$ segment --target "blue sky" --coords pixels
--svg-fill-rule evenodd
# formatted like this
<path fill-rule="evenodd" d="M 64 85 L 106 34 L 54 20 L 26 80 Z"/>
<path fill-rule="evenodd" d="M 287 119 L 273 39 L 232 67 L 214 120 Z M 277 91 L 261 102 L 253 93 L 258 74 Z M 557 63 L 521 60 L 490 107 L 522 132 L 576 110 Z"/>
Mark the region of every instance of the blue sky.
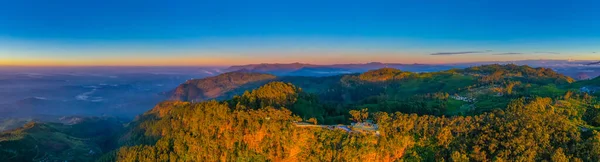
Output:
<path fill-rule="evenodd" d="M 161 64 L 233 64 L 267 62 L 290 62 L 329 63 L 377 61 L 439 63 L 452 62 L 551 58 L 556 59 L 600 59 L 596 52 L 600 52 L 600 2 L 590 1 L 476 1 L 472 0 L 446 1 L 322 1 L 279 1 L 275 0 L 261 1 L 214 1 L 94 0 L 87 1 L 75 0 L 22 0 L 0 2 L 0 60 L 0 64 L 37 64 L 81 64 L 100 65 L 104 64 L 127 65 L 127 59 L 146 58 L 130 64 L 154 64 L 162 60 Z M 436 53 L 453 53 L 446 55 L 431 55 Z M 488 51 L 476 53 L 471 51 Z"/>

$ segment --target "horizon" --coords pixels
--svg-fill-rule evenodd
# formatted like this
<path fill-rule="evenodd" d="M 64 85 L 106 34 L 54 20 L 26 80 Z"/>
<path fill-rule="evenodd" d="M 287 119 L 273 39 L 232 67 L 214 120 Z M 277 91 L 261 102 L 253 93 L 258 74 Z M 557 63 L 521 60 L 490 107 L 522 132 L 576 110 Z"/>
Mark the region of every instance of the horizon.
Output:
<path fill-rule="evenodd" d="M 0 60 L 0 66 L 25 67 L 195 67 L 211 67 L 216 66 L 218 67 L 257 64 L 288 64 L 297 63 L 319 65 L 352 64 L 362 64 L 376 62 L 392 64 L 423 64 L 436 65 L 459 64 L 463 64 L 485 62 L 509 62 L 535 60 L 550 60 L 573 61 L 600 61 L 600 55 L 595 57 L 580 59 L 572 59 L 571 57 L 563 58 L 557 58 L 542 56 L 538 58 L 520 57 L 521 59 L 504 58 L 500 59 L 491 58 L 462 61 L 466 58 L 481 58 L 486 56 L 443 56 L 436 58 L 421 58 L 405 60 L 403 57 L 391 57 L 380 59 L 372 59 L 374 58 L 378 58 L 378 56 L 365 56 L 367 60 L 355 60 L 343 61 L 346 56 L 342 55 L 337 57 L 317 60 L 342 60 L 342 61 L 294 61 L 295 58 L 289 59 L 285 59 L 282 61 L 275 60 L 271 61 L 228 61 L 220 58 L 216 63 L 211 61 L 202 60 L 202 58 L 198 58 L 199 62 L 188 58 L 158 58 L 154 60 L 142 61 L 114 61 L 117 59 L 99 60 L 86 60 L 66 61 L 62 60 L 56 61 L 45 59 L 47 60 L 12 60 L 8 59 Z M 448 59 L 459 59 L 454 61 L 444 61 Z M 387 60 L 398 60 L 396 61 L 385 61 Z"/>
<path fill-rule="evenodd" d="M 504 64 L 502 63 L 511 64 L 512 62 L 529 61 L 556 61 L 579 62 L 596 62 L 600 61 L 600 60 L 586 60 L 552 59 L 521 59 L 521 60 L 481 61 L 462 62 L 444 63 L 421 63 L 417 62 L 411 63 L 389 62 L 370 61 L 364 62 L 358 62 L 336 63 L 320 63 L 298 62 L 264 62 L 250 63 L 236 64 L 214 65 L 6 65 L 0 64 L 0 67 L 13 67 L 20 68 L 18 67 L 29 68 L 43 67 L 68 68 L 74 68 L 78 67 L 87 68 L 92 68 L 96 67 L 100 68 L 105 67 L 120 67 L 133 68 L 156 67 L 163 67 L 167 68 L 172 67 L 174 68 L 179 67 L 187 67 L 210 68 L 226 68 L 236 66 L 259 65 L 268 64 L 266 65 L 283 64 L 300 64 L 321 66 L 338 65 L 355 65 L 375 63 L 386 64 L 418 65 L 450 65 L 473 64 Z"/>
<path fill-rule="evenodd" d="M 460 1 L 452 3 L 441 1 L 426 3 L 403 1 L 394 2 L 320 1 L 284 2 L 268 0 L 248 2 L 235 0 L 231 3 L 186 1 L 164 3 L 159 1 L 84 1 L 63 0 L 52 3 L 33 0 L 29 2 L 14 1 L 0 7 L 0 61 L 0 65 L 9 66 L 220 66 L 262 63 L 303 62 L 313 64 L 334 64 L 376 62 L 439 64 L 491 61 L 508 61 L 534 59 L 591 60 L 600 60 L 598 44 L 600 44 L 600 22 L 595 20 L 600 14 L 594 7 L 600 2 L 576 2 L 520 1 L 484 2 Z"/>

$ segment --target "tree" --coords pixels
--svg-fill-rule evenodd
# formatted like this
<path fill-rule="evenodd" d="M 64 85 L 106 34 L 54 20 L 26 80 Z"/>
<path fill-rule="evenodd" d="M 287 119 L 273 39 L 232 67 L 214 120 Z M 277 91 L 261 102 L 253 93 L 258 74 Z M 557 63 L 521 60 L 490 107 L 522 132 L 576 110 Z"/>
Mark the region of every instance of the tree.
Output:
<path fill-rule="evenodd" d="M 551 160 L 554 162 L 568 162 L 569 160 L 569 159 L 564 153 L 562 148 L 559 148 L 555 150 L 553 156 L 552 154 Z"/>
<path fill-rule="evenodd" d="M 316 118 L 311 118 L 306 121 L 315 125 L 319 124 L 318 123 Z"/>
<path fill-rule="evenodd" d="M 463 154 L 457 151 L 454 151 L 451 156 L 451 157 L 450 161 L 453 162 L 469 162 L 469 159 L 466 154 Z"/>
<path fill-rule="evenodd" d="M 507 83 L 505 90 L 506 89 L 507 96 L 508 95 L 512 95 L 514 86 L 520 84 L 519 82 L 511 82 Z"/>
<path fill-rule="evenodd" d="M 368 119 L 369 114 L 368 113 L 368 108 L 363 108 L 365 109 L 357 110 L 352 110 L 349 112 L 352 117 L 352 118 L 349 119 L 355 122 L 362 122 Z"/>
<path fill-rule="evenodd" d="M 567 91 L 564 96 L 563 98 L 566 100 L 571 98 L 571 95 L 572 97 L 574 93 L 572 92 L 574 91 Z"/>

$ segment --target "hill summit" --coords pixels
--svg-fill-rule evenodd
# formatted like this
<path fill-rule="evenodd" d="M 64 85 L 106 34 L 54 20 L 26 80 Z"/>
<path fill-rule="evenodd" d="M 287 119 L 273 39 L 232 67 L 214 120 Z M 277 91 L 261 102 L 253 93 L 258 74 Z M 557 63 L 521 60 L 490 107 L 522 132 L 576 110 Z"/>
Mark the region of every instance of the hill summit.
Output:
<path fill-rule="evenodd" d="M 171 98 L 172 100 L 193 101 L 200 101 L 222 97 L 227 96 L 227 94 L 235 90 L 240 87 L 245 86 L 259 84 L 277 78 L 274 75 L 243 71 L 236 71 L 222 74 L 217 76 L 200 79 L 189 80 L 182 84 L 177 87 L 172 93 Z"/>

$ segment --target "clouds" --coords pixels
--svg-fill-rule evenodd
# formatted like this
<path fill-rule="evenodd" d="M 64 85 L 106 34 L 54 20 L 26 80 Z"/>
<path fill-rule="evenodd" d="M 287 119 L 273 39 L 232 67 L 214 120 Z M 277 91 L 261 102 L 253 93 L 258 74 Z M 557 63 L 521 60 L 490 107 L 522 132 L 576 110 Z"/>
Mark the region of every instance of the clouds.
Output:
<path fill-rule="evenodd" d="M 469 51 L 451 52 L 443 52 L 433 53 L 429 55 L 456 55 L 473 54 L 486 54 L 492 52 L 492 50 L 486 50 L 482 51 Z M 527 53 L 513 52 L 506 52 L 504 53 L 493 53 L 490 55 L 522 55 Z"/>
<path fill-rule="evenodd" d="M 491 52 L 491 50 L 487 50 L 483 51 L 468 51 L 452 52 L 443 52 L 433 53 L 429 55 L 456 55 L 471 54 L 484 53 Z"/>
<path fill-rule="evenodd" d="M 507 52 L 509 53 L 496 53 L 491 55 L 521 55 L 526 53 L 511 52 Z"/>
<path fill-rule="evenodd" d="M 538 54 L 553 55 L 557 55 L 562 53 L 557 52 L 547 51 L 527 52 L 505 52 L 501 53 L 497 52 L 491 53 L 492 51 L 493 50 L 474 51 L 476 50 L 473 51 L 468 51 L 448 52 L 442 52 L 432 53 L 429 55 L 456 55 L 475 54 L 480 54 L 499 55 L 497 56 L 504 55 L 523 55 Z M 592 53 L 597 53 L 595 52 L 594 52 Z"/>
<path fill-rule="evenodd" d="M 545 51 L 541 51 L 539 52 L 535 52 L 533 53 L 544 54 L 561 54 L 558 52 L 551 52 Z"/>

